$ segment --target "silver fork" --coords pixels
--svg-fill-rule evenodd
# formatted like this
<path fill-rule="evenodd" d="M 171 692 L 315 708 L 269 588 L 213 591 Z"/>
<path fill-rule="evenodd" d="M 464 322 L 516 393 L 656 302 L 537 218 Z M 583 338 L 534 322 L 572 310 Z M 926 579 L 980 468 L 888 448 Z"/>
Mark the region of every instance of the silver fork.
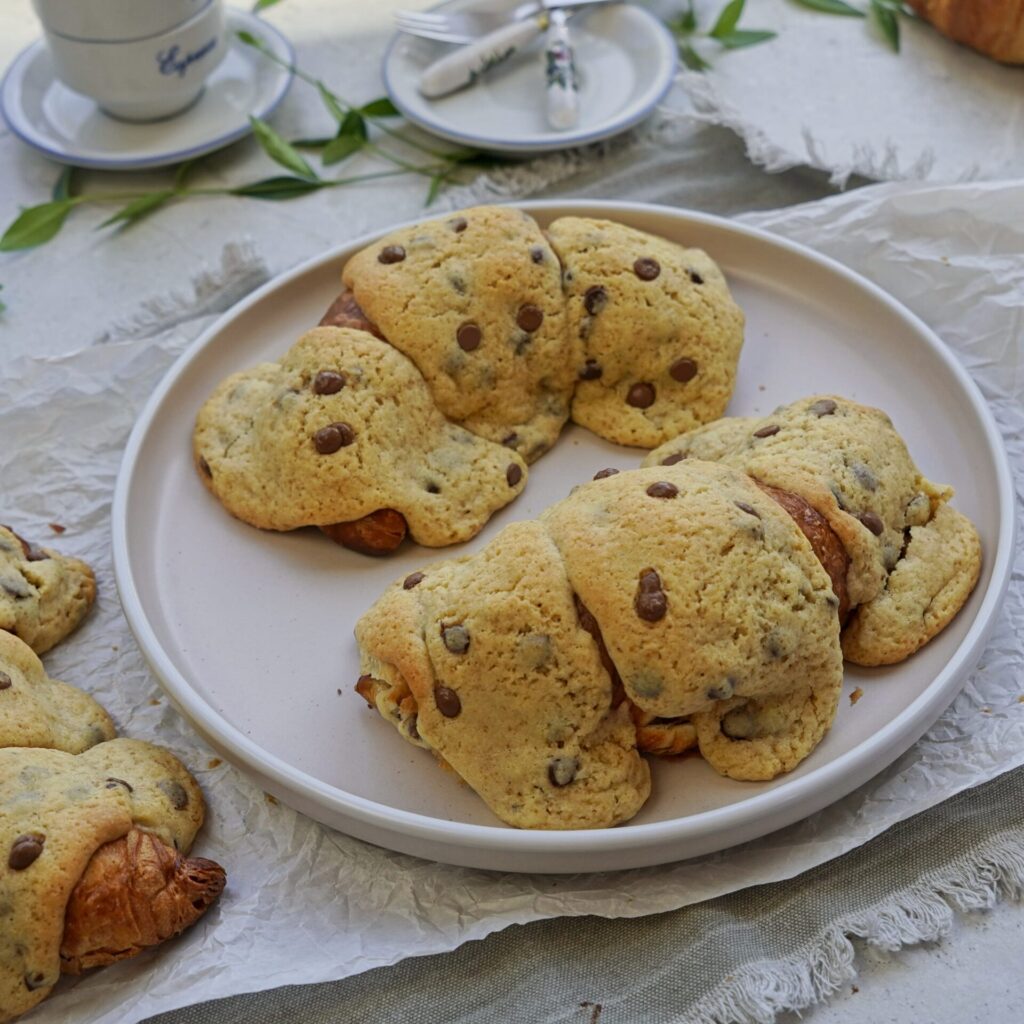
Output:
<path fill-rule="evenodd" d="M 501 11 L 467 11 L 448 14 L 402 10 L 394 12 L 393 18 L 397 28 L 402 32 L 442 42 L 465 44 L 504 25 L 525 19 L 547 7 L 558 7 L 573 8 L 585 6 L 597 6 L 621 0 L 550 0 L 547 4 L 534 0 L 530 0 L 514 8 Z"/>

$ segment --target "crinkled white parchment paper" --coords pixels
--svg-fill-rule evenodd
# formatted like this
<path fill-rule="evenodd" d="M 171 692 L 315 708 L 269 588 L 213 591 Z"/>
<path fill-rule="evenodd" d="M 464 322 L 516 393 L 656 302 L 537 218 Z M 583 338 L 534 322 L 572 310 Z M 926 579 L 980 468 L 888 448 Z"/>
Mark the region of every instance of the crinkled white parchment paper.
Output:
<path fill-rule="evenodd" d="M 748 5 L 740 27 L 776 30 L 775 40 L 746 49 L 725 52 L 711 44 L 700 51 L 714 62 L 707 72 L 683 72 L 681 81 L 702 119 L 734 129 L 745 140 L 750 158 L 774 172 L 804 163 L 829 172 L 838 184 L 854 173 L 878 180 L 913 180 L 943 182 L 1024 177 L 1024 67 L 1002 66 L 946 39 L 924 22 L 901 17 L 901 53 L 895 54 L 869 19 L 835 16 L 806 9 L 791 0 L 762 0 Z M 702 24 L 710 25 L 720 4 L 701 0 Z"/>
<path fill-rule="evenodd" d="M 219 763 L 165 699 L 145 665 L 120 613 L 110 569 L 109 507 L 122 447 L 141 405 L 175 357 L 211 322 L 211 315 L 257 283 L 263 274 L 258 252 L 234 245 L 225 250 L 223 265 L 197 280 L 196 295 L 147 304 L 133 324 L 115 325 L 102 341 L 60 358 L 23 356 L 5 363 L 0 388 L 0 467 L 5 521 L 41 541 L 51 521 L 68 527 L 57 546 L 88 559 L 99 571 L 99 605 L 82 629 L 45 659 L 52 674 L 86 686 L 110 708 L 123 732 L 169 745 L 193 768 L 210 800 L 210 819 L 196 850 L 226 864 L 230 885 L 218 907 L 181 939 L 151 954 L 62 985 L 31 1017 L 38 1024 L 127 1024 L 161 1011 L 244 991 L 336 979 L 410 956 L 444 951 L 512 924 L 557 915 L 636 916 L 671 909 L 745 886 L 785 878 L 849 850 L 903 818 L 1024 762 L 1024 528 L 1020 529 L 1014 577 L 1002 616 L 981 663 L 963 694 L 919 743 L 872 782 L 811 819 L 733 850 L 686 863 L 617 874 L 564 877 L 497 875 L 431 863 L 362 844 L 273 802 L 230 765 Z M 929 322 L 959 355 L 994 406 L 1020 483 L 1024 477 L 1024 184 L 914 188 L 886 185 L 747 219 L 815 247 L 873 278 Z"/>

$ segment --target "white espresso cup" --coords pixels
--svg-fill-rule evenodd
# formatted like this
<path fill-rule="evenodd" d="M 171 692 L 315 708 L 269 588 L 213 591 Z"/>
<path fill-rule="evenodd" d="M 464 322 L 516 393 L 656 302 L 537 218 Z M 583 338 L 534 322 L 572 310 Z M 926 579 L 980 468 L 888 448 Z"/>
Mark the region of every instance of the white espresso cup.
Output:
<path fill-rule="evenodd" d="M 114 117 L 131 121 L 151 121 L 171 116 L 189 107 L 201 94 L 205 80 L 224 58 L 229 42 L 225 34 L 225 18 L 221 0 L 209 0 L 205 7 L 186 21 L 164 32 L 128 41 L 89 41 L 70 38 L 45 27 L 45 37 L 53 62 L 55 74 L 66 86 L 95 100 L 102 109 Z"/>
<path fill-rule="evenodd" d="M 40 21 L 47 30 L 72 39 L 99 42 L 116 42 L 140 39 L 166 32 L 188 21 L 207 7 L 212 0 L 32 0 L 33 6 Z"/>

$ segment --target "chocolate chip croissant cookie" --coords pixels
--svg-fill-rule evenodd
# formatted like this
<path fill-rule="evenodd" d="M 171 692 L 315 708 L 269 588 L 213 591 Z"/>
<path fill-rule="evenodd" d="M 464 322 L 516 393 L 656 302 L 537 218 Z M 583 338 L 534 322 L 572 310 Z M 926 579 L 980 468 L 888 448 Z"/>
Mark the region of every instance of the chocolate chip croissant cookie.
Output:
<path fill-rule="evenodd" d="M 831 573 L 844 624 L 842 643 L 846 659 L 868 667 L 903 661 L 945 628 L 966 601 L 978 580 L 982 550 L 975 526 L 948 503 L 954 490 L 923 477 L 887 414 L 838 396 L 813 396 L 782 407 L 764 418 L 727 418 L 685 434 L 651 452 L 644 465 L 677 465 L 684 459 L 712 460 L 744 471 L 777 500 L 802 503 L 804 520 L 817 519 L 816 532 L 830 550 Z"/>
<path fill-rule="evenodd" d="M 395 583 L 356 625 L 363 674 L 356 690 L 410 741 L 431 750 L 473 788 L 503 821 L 524 828 L 606 827 L 630 819 L 644 802 L 650 786 L 646 764 L 638 754 L 638 733 L 686 720 L 686 729 L 715 769 L 736 779 L 769 779 L 796 766 L 813 750 L 833 721 L 843 677 L 837 599 L 828 573 L 794 519 L 747 475 L 727 467 L 693 460 L 670 466 L 601 475 L 546 511 L 538 521 L 509 525 L 479 554 L 429 566 Z"/>
<path fill-rule="evenodd" d="M 192 776 L 170 752 L 141 741 L 114 738 L 76 755 L 57 750 L 11 747 L 0 750 L 0 1022 L 8 1022 L 46 998 L 62 973 L 74 973 L 129 957 L 176 934 L 198 919 L 224 888 L 224 871 L 212 861 L 185 858 L 205 815 L 202 795 Z"/>
<path fill-rule="evenodd" d="M 224 870 L 212 861 L 185 857 L 204 816 L 204 799 L 194 779 L 171 753 L 147 743 L 117 738 L 111 718 L 91 696 L 73 686 L 50 678 L 32 649 L 15 636 L 0 631 L 0 1022 L 7 1022 L 45 998 L 61 973 L 76 973 L 134 955 L 180 932 L 199 918 L 224 887 Z"/>
<path fill-rule="evenodd" d="M 6 526 L 0 526 L 0 628 L 21 637 L 38 655 L 44 653 L 74 630 L 84 618 L 94 602 L 96 590 L 93 572 L 85 562 L 30 543 Z"/>

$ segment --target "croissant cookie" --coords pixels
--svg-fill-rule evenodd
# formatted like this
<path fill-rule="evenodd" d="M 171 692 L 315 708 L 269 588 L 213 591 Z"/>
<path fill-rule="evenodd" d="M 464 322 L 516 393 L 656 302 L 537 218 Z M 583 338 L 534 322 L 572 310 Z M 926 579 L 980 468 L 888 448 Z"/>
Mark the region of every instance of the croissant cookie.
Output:
<path fill-rule="evenodd" d="M 823 537 L 831 534 L 829 559 L 845 625 L 842 636 L 844 656 L 858 665 L 873 666 L 895 663 L 907 658 L 945 628 L 966 601 L 978 580 L 981 563 L 981 545 L 974 524 L 949 504 L 953 489 L 923 477 L 887 414 L 836 395 L 804 398 L 761 418 L 727 418 L 688 433 L 651 452 L 644 465 L 677 465 L 684 459 L 712 460 L 744 471 L 775 497 L 780 492 L 796 497 L 820 521 L 816 531 Z"/>
<path fill-rule="evenodd" d="M 0 526 L 0 628 L 22 638 L 38 655 L 46 652 L 78 626 L 94 603 L 96 590 L 93 572 L 85 562 L 30 543 L 6 526 Z"/>
<path fill-rule="evenodd" d="M 809 540 L 786 511 L 745 474 L 728 467 L 688 459 L 675 465 L 601 475 L 546 511 L 538 521 L 512 524 L 478 554 L 435 564 L 395 582 L 356 625 L 363 675 L 356 689 L 408 740 L 431 751 L 469 784 L 504 822 L 527 828 L 586 828 L 611 826 L 632 818 L 650 794 L 650 770 L 638 750 L 638 729 L 679 730 L 683 748 L 692 736 L 714 769 L 736 779 L 768 779 L 794 768 L 813 750 L 833 721 L 842 682 L 838 597 Z"/>
<path fill-rule="evenodd" d="M 911 7 L 944 35 L 1000 62 L 1011 64 L 1024 64 L 1024 0 L 908 0 Z"/>
<path fill-rule="evenodd" d="M 718 267 L 706 254 L 608 221 L 561 217 L 544 233 L 530 216 L 508 207 L 481 207 L 393 232 L 351 258 L 343 270 L 344 289 L 321 320 L 281 361 L 238 374 L 222 384 L 200 412 L 193 440 L 196 465 L 204 483 L 232 514 L 253 525 L 276 530 L 315 524 L 340 543 L 376 555 L 396 548 L 407 532 L 429 547 L 466 540 L 526 485 L 526 466 L 552 447 L 569 417 L 613 442 L 649 447 L 721 415 L 732 393 L 744 322 Z"/>
<path fill-rule="evenodd" d="M 170 752 L 142 741 L 114 738 L 114 727 L 105 711 L 83 691 L 48 677 L 36 654 L 15 636 L 0 634 L 0 1023 L 12 1020 L 47 996 L 62 972 L 72 974 L 130 957 L 177 934 L 198 919 L 224 888 L 225 872 L 215 862 L 186 856 L 206 814 L 202 794 L 194 779 Z"/>

